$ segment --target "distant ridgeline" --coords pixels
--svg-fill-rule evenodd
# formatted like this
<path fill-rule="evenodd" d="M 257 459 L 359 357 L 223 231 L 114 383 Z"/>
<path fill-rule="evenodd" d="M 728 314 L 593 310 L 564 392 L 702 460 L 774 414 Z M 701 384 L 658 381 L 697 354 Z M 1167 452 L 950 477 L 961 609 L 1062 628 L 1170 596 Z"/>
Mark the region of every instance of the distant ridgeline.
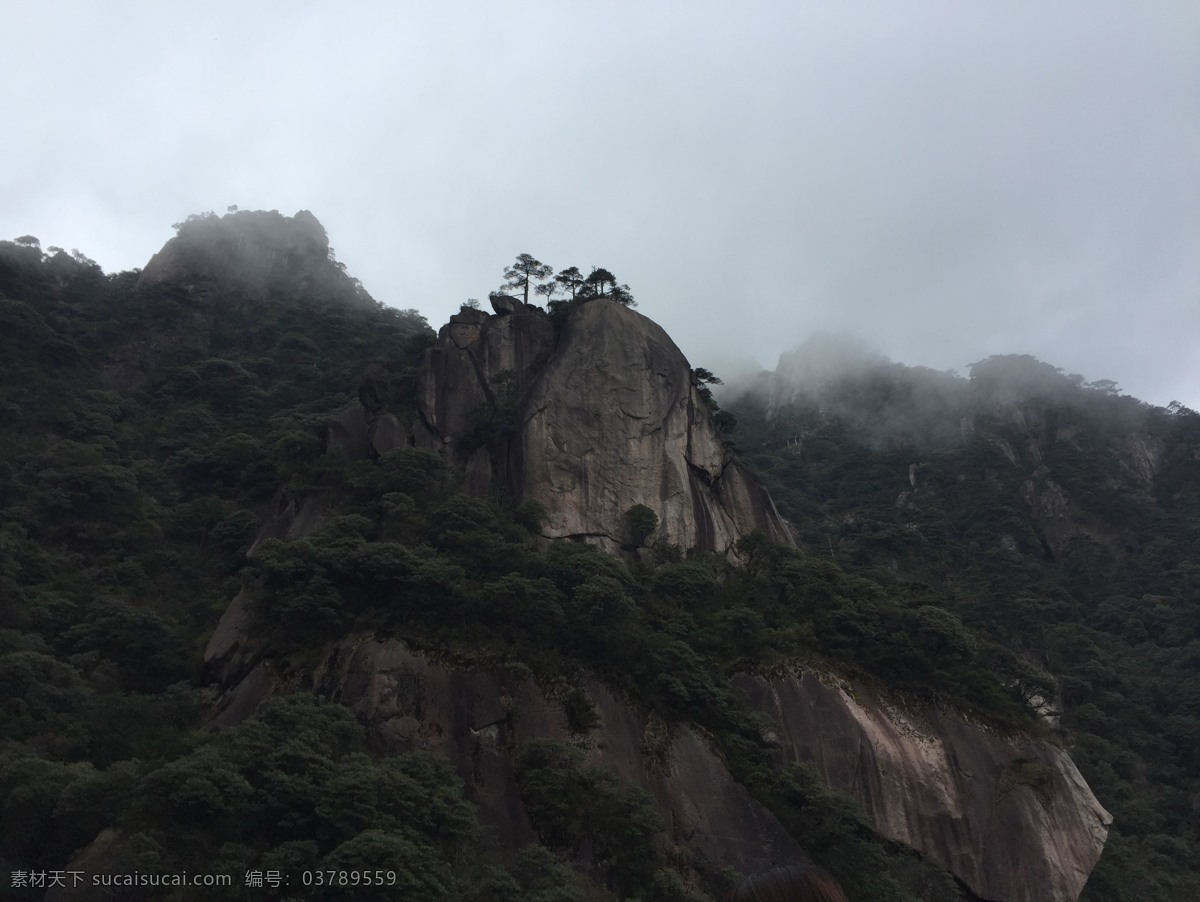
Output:
<path fill-rule="evenodd" d="M 971 366 L 969 378 L 896 364 L 843 339 L 821 336 L 782 357 L 778 369 L 726 406 L 739 420 L 736 440 L 744 459 L 767 485 L 802 549 L 875 581 L 909 608 L 935 607 L 977 636 L 1014 652 L 1020 665 L 1041 673 L 1040 707 L 1062 728 L 1063 742 L 1114 821 L 1105 850 L 1083 899 L 1181 899 L 1196 896 L 1200 829 L 1200 445 L 1200 415 L 1177 402 L 1160 409 L 1122 395 L 1111 380 L 1088 381 L 1025 355 L 994 356 Z M 977 666 L 994 666 L 994 658 L 979 649 L 970 654 Z M 867 644 L 882 649 L 887 639 L 877 634 Z M 881 629 L 866 619 L 853 629 Z"/>
<path fill-rule="evenodd" d="M 311 214 L 233 212 L 189 218 L 143 271 L 107 275 L 78 251 L 44 250 L 32 235 L 0 244 L 0 802 L 0 862 L 6 872 L 230 873 L 235 886 L 177 898 L 260 898 L 271 889 L 243 885 L 247 872 L 288 874 L 294 891 L 306 872 L 382 873 L 383 886 L 305 888 L 314 898 L 690 902 L 723 898 L 744 872 L 805 858 L 831 869 L 854 900 L 1199 899 L 1194 798 L 1200 789 L 1200 578 L 1200 417 L 1181 407 L 1159 411 L 1026 358 L 989 358 L 965 380 L 876 360 L 831 374 L 804 348 L 732 405 L 739 427 L 706 396 L 713 374 L 690 366 L 659 327 L 630 309 L 612 273 L 599 269 L 586 302 L 569 268 L 545 295 L 552 313 L 498 293 L 491 312 L 464 309 L 436 336 L 418 313 L 381 306 L 333 259 L 324 230 Z M 550 276 L 522 254 L 504 288 L 525 298 Z M 769 486 L 789 531 L 750 469 Z"/>
<path fill-rule="evenodd" d="M 163 286 L 194 292 L 206 288 L 229 288 L 256 300 L 285 297 L 290 294 L 311 295 L 362 307 L 376 304 L 358 280 L 346 274 L 345 266 L 336 260 L 323 227 L 311 212 L 303 210 L 289 218 L 275 211 L 238 211 L 231 207 L 231 212 L 219 217 L 212 213 L 193 215 L 174 226 L 178 233 L 147 263 L 140 280 L 142 287 Z"/>

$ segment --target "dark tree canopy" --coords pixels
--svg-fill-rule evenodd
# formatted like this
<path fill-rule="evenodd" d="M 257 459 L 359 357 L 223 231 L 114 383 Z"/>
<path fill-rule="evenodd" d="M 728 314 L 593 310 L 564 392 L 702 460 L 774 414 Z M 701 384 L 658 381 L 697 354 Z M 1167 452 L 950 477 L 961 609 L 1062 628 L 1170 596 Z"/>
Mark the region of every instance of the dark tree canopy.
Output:
<path fill-rule="evenodd" d="M 576 266 L 571 266 L 559 272 L 555 277 L 554 281 L 562 286 L 563 290 L 569 292 L 573 300 L 576 297 L 580 288 L 584 282 L 584 278 L 580 270 Z"/>
<path fill-rule="evenodd" d="M 590 299 L 599 298 L 606 298 L 617 301 L 628 306 L 636 306 L 633 296 L 629 289 L 628 285 L 618 283 L 615 276 L 607 269 L 600 267 L 594 267 L 591 272 L 582 282 L 577 296 Z"/>
<path fill-rule="evenodd" d="M 636 504 L 624 513 L 626 531 L 627 549 L 641 548 L 658 527 L 659 519 L 655 511 L 643 504 Z"/>
<path fill-rule="evenodd" d="M 637 306 L 634 298 L 627 284 L 619 284 L 613 286 L 609 296 L 612 300 L 617 301 L 627 306 L 632 307 Z"/>
<path fill-rule="evenodd" d="M 360 459 L 332 440 L 349 403 L 402 424 L 418 418 L 417 373 L 433 334 L 419 313 L 359 302 L 333 260 L 317 259 L 330 279 L 274 274 L 266 298 L 228 286 L 192 293 L 179 284 L 140 288 L 138 272 L 104 274 L 81 253 L 35 246 L 30 236 L 0 244 L 0 684 L 10 687 L 0 751 L 0 801 L 14 830 L 0 831 L 0 858 L 40 872 L 62 867 L 109 827 L 116 829 L 104 858 L 118 871 L 395 870 L 402 883 L 317 893 L 320 897 L 559 901 L 614 898 L 685 902 L 728 897 L 735 876 L 665 830 L 652 797 L 596 765 L 575 746 L 608 738 L 591 687 L 602 684 L 644 718 L 639 757 L 648 768 L 668 769 L 680 730 L 699 729 L 735 783 L 750 791 L 816 863 L 828 867 L 856 900 L 955 902 L 971 897 L 945 872 L 888 841 L 808 763 L 781 767 L 779 748 L 730 675 L 809 663 L 967 714 L 1012 735 L 1052 735 L 1040 709 L 1055 702 L 1073 761 L 1115 820 L 1081 900 L 1200 898 L 1200 813 L 1200 567 L 1200 415 L 1177 402 L 1162 411 L 1026 356 L 996 356 L 973 366 L 970 380 L 878 361 L 792 395 L 764 391 L 729 400 L 741 424 L 712 401 L 713 372 L 691 371 L 697 413 L 731 436 L 795 529 L 798 548 L 775 546 L 759 532 L 740 538 L 737 557 L 678 549 L 657 529 L 660 511 L 634 504 L 614 536 L 625 556 L 548 535 L 549 516 L 537 503 L 465 495 L 463 476 L 439 454 L 408 446 Z M 388 752 L 348 707 L 308 692 L 316 672 L 335 673 L 332 642 L 400 641 L 446 662 L 470 660 L 504 686 L 491 748 L 532 831 L 523 850 L 500 852 L 492 827 L 481 829 L 455 761 L 432 749 Z M 207 730 L 214 690 L 199 654 L 237 589 L 264 661 L 293 692 L 218 733 Z M 507 369 L 487 380 L 472 443 L 500 449 L 519 423 L 517 378 Z M 571 737 L 519 741 L 511 726 L 525 714 L 521 683 L 553 693 Z M 551 311 L 629 295 L 608 270 L 595 270 L 589 283 L 573 266 L 554 277 Z M 258 540 L 275 494 L 296 502 L 330 499 L 304 537 Z M 182 237 L 203 241 L 275 216 L 247 213 L 185 222 Z M 1038 759 L 1014 758 L 1001 787 L 1041 795 L 1051 777 Z M 406 682 L 396 701 L 419 715 L 425 692 Z M 1030 496 L 1068 500 L 1048 525 Z M 1151 476 L 1130 464 L 1152 458 Z"/>
<path fill-rule="evenodd" d="M 552 267 L 543 263 L 526 252 L 518 256 L 514 264 L 504 270 L 505 284 L 501 287 L 501 291 L 513 289 L 522 291 L 524 302 L 528 304 L 530 285 L 532 281 L 540 281 L 549 277 L 553 271 Z"/>
<path fill-rule="evenodd" d="M 588 275 L 584 282 L 584 290 L 587 295 L 597 297 L 604 297 L 607 293 L 606 288 L 611 288 L 615 283 L 615 276 L 605 268 L 593 268 L 592 272 Z"/>
<path fill-rule="evenodd" d="M 535 292 L 545 297 L 548 304 L 552 304 L 556 295 L 564 290 L 564 286 L 556 278 L 536 286 Z"/>

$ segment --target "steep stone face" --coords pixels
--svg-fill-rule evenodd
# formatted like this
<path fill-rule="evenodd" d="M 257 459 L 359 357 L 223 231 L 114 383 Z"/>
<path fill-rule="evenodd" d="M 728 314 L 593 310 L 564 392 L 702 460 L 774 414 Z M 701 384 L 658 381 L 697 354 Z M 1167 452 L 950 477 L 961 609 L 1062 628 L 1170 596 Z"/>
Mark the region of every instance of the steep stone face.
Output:
<path fill-rule="evenodd" d="M 1120 438 L 1114 450 L 1118 455 L 1121 465 L 1140 489 L 1151 489 L 1161 468 L 1166 449 L 1165 444 L 1160 438 L 1142 433 L 1128 433 Z"/>
<path fill-rule="evenodd" d="M 546 536 L 585 538 L 613 551 L 625 541 L 624 513 L 636 505 L 648 506 L 660 519 L 655 539 L 684 548 L 726 551 L 744 534 L 758 528 L 776 541 L 791 544 L 791 537 L 764 489 L 734 461 L 721 440 L 683 354 L 659 325 L 618 303 L 602 299 L 575 306 L 559 329 L 543 311 L 506 298 L 494 315 L 468 310 L 452 318 L 425 360 L 418 387 L 419 424 L 415 429 L 423 446 L 444 451 L 467 472 L 471 491 L 498 490 L 543 504 L 547 512 Z"/>
<path fill-rule="evenodd" d="M 1112 818 L 1096 799 L 1065 751 L 1058 747 L 1022 734 L 1002 735 L 955 712 L 927 707 L 901 710 L 869 688 L 805 674 L 772 678 L 739 676 L 734 685 L 749 705 L 769 715 L 779 728 L 775 737 L 788 760 L 814 762 L 831 787 L 858 797 L 880 833 L 913 848 L 947 868 L 983 899 L 1019 902 L 1074 902 L 1102 852 Z"/>
<path fill-rule="evenodd" d="M 640 502 L 660 514 L 660 538 L 683 545 L 722 549 L 754 525 L 787 536 L 765 492 L 727 456 L 693 382 L 688 362 L 658 326 L 626 308 L 600 300 L 578 306 L 560 327 L 537 308 L 504 298 L 493 315 L 467 309 L 452 319 L 427 355 L 417 382 L 418 417 L 412 431 L 419 445 L 439 451 L 466 470 L 473 492 L 503 491 L 542 502 L 550 513 L 549 535 L 587 537 L 611 548 L 619 544 L 624 510 Z M 738 783 L 700 733 L 686 725 L 666 726 L 591 679 L 583 687 L 599 715 L 599 724 L 585 735 L 571 732 L 562 699 L 524 673 L 495 666 L 456 666 L 418 654 L 398 640 L 359 634 L 326 644 L 313 668 L 281 671 L 263 655 L 248 621 L 245 596 L 239 596 L 221 621 L 206 651 L 206 662 L 225 689 L 213 721 L 217 726 L 238 723 L 272 695 L 292 691 L 316 692 L 352 708 L 384 754 L 418 746 L 438 750 L 453 760 L 484 820 L 515 848 L 534 837 L 510 763 L 512 749 L 528 739 L 555 738 L 585 747 L 590 760 L 655 796 L 672 840 L 699 856 L 746 871 L 804 856 L 782 825 Z M 1007 902 L 1076 900 L 1102 849 L 1110 820 L 1062 749 L 1025 735 L 1004 735 L 949 710 L 904 707 L 871 688 L 807 674 L 735 677 L 733 687 L 747 707 L 771 719 L 780 762 L 813 762 L 831 787 L 859 798 L 878 831 L 943 865 L 981 898 Z M 327 424 L 327 443 L 355 458 L 385 452 L 402 429 L 374 398 L 385 394 L 382 384 Z M 329 503 L 322 494 L 291 502 L 281 496 L 260 537 L 299 538 L 319 528 Z"/>
<path fill-rule="evenodd" d="M 349 706 L 369 728 L 378 752 L 388 754 L 418 747 L 442 752 L 455 764 L 484 822 L 498 827 L 498 837 L 512 849 L 536 840 L 509 760 L 511 751 L 522 741 L 547 738 L 570 742 L 585 749 L 589 762 L 614 772 L 623 783 L 642 787 L 655 797 L 671 840 L 716 863 L 752 873 L 780 861 L 799 860 L 804 855 L 782 825 L 729 775 L 722 760 L 696 731 L 684 725 L 671 729 L 618 699 L 600 682 L 589 681 L 583 686 L 599 717 L 599 725 L 584 735 L 571 732 L 562 702 L 523 675 L 485 667 L 457 668 L 434 662 L 397 640 L 380 641 L 367 636 L 353 636 L 338 642 L 312 674 L 286 680 L 264 662 L 253 665 L 224 697 L 214 725 L 231 725 L 247 717 L 269 696 L 293 690 L 315 691 Z M 210 660 L 235 665 L 240 660 L 224 638 L 215 637 L 209 648 Z"/>
<path fill-rule="evenodd" d="M 1042 401 L 1009 401 L 984 403 L 973 415 L 966 434 L 977 436 L 1003 455 L 1011 470 L 996 475 L 1009 478 L 1020 473 L 1019 496 L 1028 508 L 1031 523 L 1052 559 L 1103 573 L 1125 542 L 1119 538 L 1120 524 L 1081 495 L 1076 460 L 1085 457 L 1108 472 L 1088 490 L 1116 502 L 1140 507 L 1154 504 L 1155 483 L 1166 453 L 1164 440 L 1139 430 L 1137 420 L 1114 423 L 1103 443 L 1098 443 L 1094 428 L 1081 410 L 1056 409 Z"/>
<path fill-rule="evenodd" d="M 782 762 L 813 762 L 830 786 L 859 799 L 878 831 L 941 864 L 981 898 L 1003 902 L 1070 902 L 1079 894 L 1101 852 L 1110 820 L 1062 749 L 1022 734 L 1004 735 L 952 711 L 926 706 L 901 706 L 870 687 L 805 673 L 734 677 L 732 688 L 746 706 L 769 717 Z M 263 653 L 249 621 L 244 592 L 235 599 L 216 628 L 205 653 L 206 663 L 224 689 L 213 725 L 232 725 L 247 717 L 269 696 L 290 691 L 314 691 L 347 705 L 367 724 L 379 750 L 386 753 L 414 747 L 437 749 L 454 761 L 484 819 L 516 848 L 534 836 L 507 755 L 519 742 L 540 737 L 585 742 L 569 730 L 562 701 L 524 675 L 493 666 L 456 667 L 412 651 L 402 641 L 358 634 L 329 644 L 312 670 L 281 672 Z M 748 872 L 803 856 L 784 828 L 731 777 L 721 759 L 693 729 L 682 725 L 670 731 L 640 710 L 617 699 L 598 681 L 588 680 L 584 686 L 601 719 L 585 740 L 590 760 L 654 794 L 673 840 L 710 859 Z M 297 503 L 281 497 L 259 538 L 298 539 L 319 529 L 326 515 L 328 496 L 314 495 Z M 347 441 L 364 440 L 351 419 Z"/>
<path fill-rule="evenodd" d="M 521 443 L 515 434 L 520 409 L 533 398 L 535 385 L 556 347 L 555 326 L 543 310 L 506 298 L 511 303 L 498 305 L 494 316 L 478 310 L 466 310 L 451 317 L 450 322 L 440 330 L 437 344 L 428 350 L 418 377 L 416 393 L 418 418 L 412 429 L 418 445 L 447 454 L 452 464 L 465 470 L 468 490 L 482 495 L 492 488 L 520 495 L 522 480 L 520 461 Z"/>
<path fill-rule="evenodd" d="M 253 662 L 236 638 L 245 611 L 235 602 L 208 647 L 209 664 L 240 673 L 220 702 L 215 725 L 233 725 L 251 714 L 266 697 L 289 691 L 314 691 L 347 705 L 368 726 L 378 751 L 387 754 L 417 747 L 440 751 L 454 762 L 483 818 L 514 848 L 535 839 L 508 757 L 519 743 L 540 737 L 569 741 L 586 749 L 590 761 L 615 773 L 623 783 L 643 787 L 656 798 L 671 840 L 706 858 L 748 872 L 804 856 L 782 825 L 732 778 L 721 759 L 698 733 L 686 725 L 671 728 L 614 697 L 602 683 L 588 679 L 583 687 L 599 715 L 598 725 L 584 735 L 571 732 L 562 701 L 521 673 L 480 666 L 457 667 L 430 659 L 399 642 L 359 634 L 332 644 L 313 670 L 284 677 L 265 661 Z M 945 867 L 981 898 L 1003 902 L 1074 902 L 1101 853 L 1110 821 L 1063 749 L 1024 735 L 1004 735 L 951 711 L 924 706 L 902 708 L 869 687 L 807 673 L 734 677 L 734 690 L 751 709 L 763 712 L 775 725 L 767 740 L 777 743 L 783 762 L 813 762 L 831 787 L 859 799 L 878 832 L 914 849 Z"/>

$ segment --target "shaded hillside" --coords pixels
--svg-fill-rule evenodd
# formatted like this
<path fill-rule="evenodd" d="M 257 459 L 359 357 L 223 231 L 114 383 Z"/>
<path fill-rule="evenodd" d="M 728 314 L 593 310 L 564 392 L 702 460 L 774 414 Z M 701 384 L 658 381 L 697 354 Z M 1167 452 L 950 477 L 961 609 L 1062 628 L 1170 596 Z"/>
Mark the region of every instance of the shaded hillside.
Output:
<path fill-rule="evenodd" d="M 343 461 L 323 487 L 280 507 L 249 556 L 256 573 L 224 614 L 205 655 L 223 688 L 217 722 L 236 725 L 272 695 L 313 690 L 356 710 L 381 749 L 436 748 L 454 761 L 485 821 L 516 847 L 538 836 L 518 765 L 526 743 L 569 740 L 588 764 L 652 794 L 680 872 L 709 887 L 721 869 L 754 870 L 800 855 L 783 824 L 869 898 L 890 898 L 904 889 L 888 881 L 905 859 L 874 860 L 869 833 L 821 836 L 791 806 L 826 781 L 863 806 L 859 824 L 930 857 L 986 899 L 1074 900 L 1102 847 L 1108 819 L 1065 754 L 1047 741 L 1026 696 L 1045 682 L 999 646 L 983 644 L 945 612 L 888 598 L 878 585 L 773 544 L 763 532 L 743 532 L 732 554 L 712 554 L 702 512 L 736 500 L 735 466 L 724 466 L 707 488 L 668 478 L 708 451 L 714 464 L 729 454 L 706 418 L 688 408 L 694 371 L 655 326 L 602 300 L 586 300 L 562 312 L 561 327 L 510 299 L 492 316 L 468 309 L 444 327 L 417 374 L 417 436 L 437 429 L 436 456 L 402 445 L 396 413 L 354 404 L 337 416 Z M 576 543 L 612 539 L 620 514 L 608 517 L 609 530 L 574 531 L 558 542 L 549 503 L 602 523 L 614 509 L 638 501 L 649 530 L 620 549 L 632 569 Z M 512 459 L 545 457 L 574 450 L 556 478 L 508 483 Z M 497 369 L 513 385 L 508 429 L 479 429 L 502 418 L 483 388 Z M 623 893 L 639 884 L 605 869 L 581 847 L 571 856 Z M 471 497 L 446 497 L 440 468 L 462 462 Z M 566 361 L 579 376 L 538 386 L 552 365 L 507 366 L 521 360 Z M 655 529 L 653 520 L 684 494 L 686 519 Z M 486 502 L 496 489 L 517 508 L 499 512 Z M 762 519 L 778 516 L 760 489 Z M 639 479 L 638 466 L 667 478 Z M 573 492 L 579 474 L 593 492 Z"/>
<path fill-rule="evenodd" d="M 1200 895 L 1200 808 L 1200 560 L 1200 415 L 1180 406 L 1154 408 L 1121 394 L 1110 381 L 1089 382 L 1026 356 L 993 357 L 972 366 L 969 379 L 901 365 L 818 339 L 790 354 L 751 391 L 726 406 L 739 418 L 737 441 L 745 459 L 767 484 L 803 549 L 877 581 L 891 597 L 935 608 L 1015 654 L 1017 666 L 1049 679 L 1038 693 L 1048 715 L 1062 723 L 1064 743 L 1115 822 L 1104 855 L 1088 885 L 1084 899 L 1185 899 Z"/>
<path fill-rule="evenodd" d="M 844 500 L 793 486 L 787 503 L 807 547 L 775 546 L 759 532 L 741 536 L 734 557 L 664 544 L 623 558 L 542 534 L 546 510 L 505 497 L 471 496 L 454 459 L 411 446 L 404 430 L 417 419 L 416 369 L 433 336 L 420 316 L 378 306 L 337 265 L 312 217 L 241 213 L 188 220 L 145 273 L 104 274 L 81 254 L 43 253 L 32 241 L 0 243 L 1 480 L 0 485 L 0 663 L 6 684 L 0 780 L 7 831 L 0 852 L 8 870 L 64 868 L 242 873 L 399 865 L 394 886 L 311 889 L 317 898 L 528 899 L 717 899 L 743 871 L 800 853 L 832 869 L 856 900 L 971 900 L 980 880 L 1006 898 L 1031 897 L 1022 869 L 980 867 L 968 838 L 1041 854 L 1038 867 L 1058 868 L 1055 898 L 1069 898 L 1103 841 L 1102 817 L 1029 701 L 1054 689 L 1046 663 L 1018 653 L 933 578 L 900 587 L 892 564 L 836 535 L 833 561 L 804 516 L 846 502 L 869 507 L 885 482 L 886 460 L 857 489 L 851 468 L 838 477 Z M 1020 826 L 1041 812 L 1094 815 L 1067 828 L 1001 831 L 924 813 L 908 847 L 879 823 L 903 809 L 882 796 L 866 806 L 830 787 L 843 747 L 807 748 L 803 730 L 752 699 L 766 688 L 777 697 L 805 690 L 845 716 L 844 742 L 859 743 L 853 719 L 917 736 L 941 723 L 969 749 Z M 723 804 L 745 815 L 736 831 L 705 821 L 694 788 L 720 784 Z M 488 461 L 504 439 L 482 408 L 476 436 Z M 238 885 L 227 898 L 279 897 L 284 891 Z M 1134 880 L 1141 863 L 1116 861 L 1109 880 Z M 652 540 L 654 524 L 636 509 L 638 542 Z M 213 898 L 183 888 L 166 898 Z"/>
<path fill-rule="evenodd" d="M 362 731 L 344 712 L 265 711 L 254 739 L 247 730 L 214 743 L 200 729 L 211 701 L 199 676 L 200 649 L 232 593 L 266 503 L 281 485 L 303 488 L 320 479 L 327 416 L 358 391 L 369 365 L 381 383 L 403 397 L 406 369 L 432 335 L 422 317 L 381 307 L 362 294 L 322 251 L 293 272 L 293 281 L 252 299 L 236 276 L 203 284 L 140 284 L 138 272 L 105 275 L 86 257 L 25 242 L 0 242 L 0 664 L 4 685 L 0 786 L 6 827 L 0 852 L 7 871 L 61 869 L 106 827 L 123 838 L 106 852 L 105 865 L 117 871 L 223 870 L 217 846 L 234 838 L 227 818 L 251 818 L 273 776 L 250 798 L 247 784 L 200 776 L 218 755 L 261 757 L 265 730 L 285 729 L 296 753 L 316 762 L 356 762 Z M 448 780 L 446 849 L 471 840 L 474 814 L 444 763 L 415 760 L 395 763 L 391 777 L 362 759 L 362 778 L 373 786 L 415 767 L 421 794 L 405 802 L 434 808 L 439 778 Z M 336 792 L 326 763 L 310 775 L 289 766 L 287 779 L 294 790 L 307 777 L 323 792 Z M 335 835 L 365 843 L 360 824 L 346 822 Z M 202 222 L 182 225 L 179 240 L 195 244 Z M 382 811 L 370 821 L 381 829 L 402 813 Z M 193 761 L 198 769 L 192 782 L 182 774 Z M 305 285 L 347 287 L 331 294 Z M 254 213 L 225 218 L 239 224 Z M 267 226 L 284 218 L 265 214 Z"/>

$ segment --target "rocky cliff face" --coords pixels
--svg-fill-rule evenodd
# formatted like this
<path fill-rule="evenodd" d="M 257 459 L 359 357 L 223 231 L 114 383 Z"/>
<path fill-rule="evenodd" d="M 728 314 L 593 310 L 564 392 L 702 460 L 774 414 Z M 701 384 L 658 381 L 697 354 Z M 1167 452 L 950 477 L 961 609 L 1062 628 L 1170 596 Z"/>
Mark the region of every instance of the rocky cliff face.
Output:
<path fill-rule="evenodd" d="M 1102 442 L 1087 432 L 1083 415 L 1078 411 L 1052 409 L 1043 402 L 1007 401 L 983 407 L 965 422 L 965 435 L 981 438 L 1002 455 L 1011 469 L 1000 475 L 1008 480 L 1020 473 L 1019 496 L 1028 509 L 1031 522 L 1053 560 L 1096 569 L 1098 573 L 1105 568 L 1123 544 L 1118 535 L 1121 517 L 1113 514 L 1122 504 L 1138 509 L 1154 505 L 1155 482 L 1167 451 L 1162 438 L 1144 432 L 1135 418 L 1114 424 Z M 1094 483 L 1080 483 L 1081 461 L 1103 473 Z M 1079 496 L 1084 493 L 1096 493 L 1087 503 Z"/>
<path fill-rule="evenodd" d="M 437 346 L 429 351 L 418 382 L 417 444 L 446 453 L 465 470 L 472 492 L 498 491 L 541 503 L 547 511 L 546 536 L 588 539 L 611 551 L 626 542 L 625 511 L 643 504 L 655 512 L 660 524 L 654 540 L 682 547 L 727 552 L 740 537 L 758 528 L 779 543 L 792 541 L 767 492 L 734 461 L 720 438 L 684 355 L 658 325 L 623 305 L 602 298 L 573 308 L 558 327 L 545 312 L 511 299 L 497 299 L 495 315 L 465 310 L 442 329 Z"/>
<path fill-rule="evenodd" d="M 559 325 L 540 310 L 502 300 L 495 314 L 464 310 L 444 328 L 418 374 L 415 442 L 449 456 L 476 493 L 498 491 L 541 502 L 549 512 L 548 536 L 589 538 L 611 549 L 621 545 L 625 510 L 644 503 L 660 517 L 659 539 L 687 547 L 724 550 L 753 527 L 786 541 L 786 531 L 764 491 L 728 457 L 702 401 L 687 361 L 659 327 L 627 308 L 602 300 L 579 306 Z M 441 751 L 454 762 L 483 818 L 515 847 L 533 838 L 508 754 L 520 743 L 537 737 L 567 740 L 586 749 L 590 760 L 656 797 L 672 841 L 705 860 L 749 871 L 804 855 L 786 829 L 729 774 L 722 757 L 695 728 L 681 724 L 671 728 L 592 679 L 582 684 L 600 719 L 587 733 L 572 732 L 563 699 L 525 672 L 498 665 L 457 666 L 414 651 L 399 640 L 361 633 L 329 642 L 305 669 L 280 670 L 262 654 L 240 595 L 224 615 L 206 651 L 206 660 L 224 687 L 214 723 L 236 724 L 272 694 L 314 691 L 354 709 L 383 753 L 419 746 Z M 1024 735 L 1004 735 L 955 713 L 929 706 L 902 706 L 882 692 L 827 675 L 785 674 L 735 676 L 732 687 L 746 707 L 761 714 L 779 763 L 812 762 L 832 787 L 858 799 L 878 832 L 939 863 L 981 899 L 1065 902 L 1076 899 L 1101 852 L 1110 820 L 1061 748 Z M 328 425 L 328 441 L 358 458 L 381 454 L 409 440 L 393 415 L 375 408 L 370 392 Z M 322 528 L 330 499 L 315 495 L 279 507 L 261 535 L 299 539 Z"/>
<path fill-rule="evenodd" d="M 227 696 L 216 723 L 229 725 L 247 716 L 270 694 L 299 689 L 317 691 L 348 706 L 371 728 L 378 750 L 384 754 L 419 747 L 437 750 L 454 761 L 483 820 L 499 828 L 498 835 L 513 849 L 536 840 L 508 756 L 521 741 L 549 738 L 584 746 L 591 762 L 613 771 L 623 782 L 646 789 L 658 800 L 671 840 L 710 860 L 750 872 L 803 854 L 780 823 L 729 775 L 721 760 L 701 735 L 686 725 L 669 730 L 665 724 L 616 699 L 602 684 L 591 680 L 584 687 L 599 716 L 599 725 L 585 735 L 571 732 L 562 700 L 523 675 L 496 668 L 446 666 L 409 649 L 403 642 L 356 635 L 336 643 L 313 672 L 286 680 L 264 663 L 254 666 Z"/>
<path fill-rule="evenodd" d="M 1076 900 L 1102 851 L 1112 819 L 1097 800 L 1063 749 L 1022 735 L 1002 735 L 955 712 L 923 706 L 901 708 L 871 689 L 806 673 L 773 678 L 742 676 L 734 683 L 749 705 L 769 715 L 779 729 L 774 738 L 789 761 L 813 761 L 831 786 L 859 799 L 880 833 L 917 850 L 946 867 L 982 898 L 992 900 Z"/>
<path fill-rule="evenodd" d="M 334 643 L 314 670 L 285 678 L 265 662 L 253 663 L 238 626 L 244 616 L 240 602 L 234 603 L 208 648 L 209 663 L 243 670 L 222 701 L 217 724 L 235 724 L 273 693 L 314 690 L 348 705 L 368 725 L 381 752 L 420 747 L 439 750 L 454 761 L 482 815 L 514 848 L 534 838 L 507 755 L 519 742 L 540 737 L 568 740 L 586 747 L 590 761 L 651 792 L 659 803 L 672 840 L 708 860 L 749 872 L 803 855 L 782 825 L 731 777 L 718 753 L 690 726 L 667 727 L 613 696 L 602 684 L 590 680 L 584 687 L 599 715 L 599 724 L 583 736 L 570 731 L 562 700 L 523 675 L 485 667 L 456 667 L 430 660 L 399 642 L 359 635 Z M 958 714 L 926 706 L 903 707 L 866 686 L 805 673 L 736 677 L 733 685 L 746 704 L 775 725 L 767 738 L 778 746 L 784 762 L 814 762 L 830 786 L 860 800 L 876 830 L 941 864 L 982 899 L 1010 902 L 1071 902 L 1078 897 L 1103 848 L 1111 818 L 1096 800 L 1066 753 L 1056 746 L 1022 735 L 1003 735 Z"/>

